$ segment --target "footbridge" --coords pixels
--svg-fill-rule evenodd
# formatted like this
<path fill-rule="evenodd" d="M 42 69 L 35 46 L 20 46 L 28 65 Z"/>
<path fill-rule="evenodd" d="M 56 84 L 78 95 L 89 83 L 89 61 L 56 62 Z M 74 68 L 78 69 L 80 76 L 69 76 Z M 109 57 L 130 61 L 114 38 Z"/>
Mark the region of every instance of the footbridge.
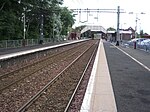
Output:
<path fill-rule="evenodd" d="M 82 29 L 81 32 L 81 37 L 89 37 L 87 38 L 101 37 L 101 38 L 105 37 L 106 33 L 107 32 L 105 28 L 99 25 L 88 25 Z"/>

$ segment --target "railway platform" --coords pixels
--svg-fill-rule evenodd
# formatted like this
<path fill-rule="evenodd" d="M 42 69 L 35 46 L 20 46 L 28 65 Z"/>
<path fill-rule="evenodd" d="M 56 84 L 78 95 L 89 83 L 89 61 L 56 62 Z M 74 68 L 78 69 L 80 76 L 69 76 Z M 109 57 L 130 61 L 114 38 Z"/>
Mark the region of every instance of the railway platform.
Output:
<path fill-rule="evenodd" d="M 18 48 L 4 49 L 0 49 L 0 60 L 2 60 L 15 57 L 28 54 L 31 53 L 33 53 L 39 51 L 43 51 L 45 50 L 54 48 L 62 46 L 71 44 L 84 41 L 89 40 L 87 39 L 84 39 L 80 40 L 74 40 L 70 41 L 72 40 L 69 41 L 69 40 L 62 43 L 55 43 L 51 44 L 50 42 L 50 44 L 46 44 L 37 46 L 29 46 Z"/>
<path fill-rule="evenodd" d="M 150 61 L 149 56 L 150 58 L 150 53 L 130 48 L 126 48 L 122 46 L 116 46 L 110 43 L 105 41 L 101 41 L 98 50 L 91 75 L 86 92 L 84 98 L 80 111 L 81 112 L 149 112 L 150 108 Z"/>
<path fill-rule="evenodd" d="M 98 50 L 93 67 L 93 68 L 90 79 L 85 95 L 81 108 L 80 112 L 117 112 L 116 103 L 115 101 L 113 89 L 108 66 L 105 52 L 102 40 L 101 39 L 100 44 Z"/>

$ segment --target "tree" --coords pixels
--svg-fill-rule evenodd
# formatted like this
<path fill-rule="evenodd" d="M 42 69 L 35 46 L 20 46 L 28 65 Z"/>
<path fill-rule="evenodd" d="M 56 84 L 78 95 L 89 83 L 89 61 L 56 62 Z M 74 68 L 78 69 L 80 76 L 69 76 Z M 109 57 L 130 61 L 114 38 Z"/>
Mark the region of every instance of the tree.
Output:
<path fill-rule="evenodd" d="M 140 30 L 140 36 L 141 38 L 144 33 L 143 30 Z"/>
<path fill-rule="evenodd" d="M 19 17 L 21 14 L 21 7 L 17 1 L 13 0 L 1 0 L 0 3 L 1 4 L 3 4 L 0 7 L 0 40 L 7 39 L 15 39 L 17 37 L 19 38 L 21 35 L 21 21 Z"/>
<path fill-rule="evenodd" d="M 54 29 L 59 30 L 59 31 L 62 35 L 66 35 L 69 29 L 74 23 L 74 21 L 73 16 L 71 11 L 65 7 L 60 7 L 60 5 L 64 3 L 63 2 L 62 0 L 0 0 L 0 40 L 13 39 L 23 39 L 24 27 L 24 21 L 23 21 L 25 18 L 26 39 L 31 38 L 39 38 L 41 33 L 41 29 L 43 30 L 45 39 L 46 38 L 50 38 L 53 37 L 53 29 L 54 25 L 53 22 L 57 28 Z M 42 25 L 42 19 L 43 21 L 43 28 Z M 55 17 L 52 15 L 56 15 Z"/>
<path fill-rule="evenodd" d="M 116 29 L 112 27 L 110 27 L 106 29 L 108 30 L 106 31 L 116 31 Z"/>
<path fill-rule="evenodd" d="M 61 34 L 63 35 L 67 35 L 68 31 L 72 26 L 73 25 L 75 20 L 74 21 L 74 16 L 70 10 L 66 7 L 62 7 L 61 10 L 61 15 L 60 13 L 61 17 L 62 18 L 60 18 L 62 22 L 62 29 Z"/>
<path fill-rule="evenodd" d="M 82 26 L 74 27 L 76 28 L 72 30 L 75 32 L 81 32 L 81 31 L 85 26 L 86 28 L 86 25 L 80 25 Z"/>

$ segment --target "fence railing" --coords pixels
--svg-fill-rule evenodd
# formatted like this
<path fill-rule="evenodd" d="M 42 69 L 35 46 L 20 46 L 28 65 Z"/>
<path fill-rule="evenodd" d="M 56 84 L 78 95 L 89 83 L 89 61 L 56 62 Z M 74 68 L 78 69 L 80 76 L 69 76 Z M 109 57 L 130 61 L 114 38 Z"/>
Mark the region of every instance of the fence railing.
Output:
<path fill-rule="evenodd" d="M 150 45 L 147 44 L 147 46 L 145 43 L 141 45 L 141 44 L 136 43 L 136 45 L 134 42 L 128 43 L 128 41 L 122 41 L 122 44 L 126 47 L 130 47 L 131 48 L 144 50 L 148 52 L 150 52 Z"/>
<path fill-rule="evenodd" d="M 24 39 L 26 40 L 20 39 L 22 40 L 4 40 L 0 41 L 0 49 L 5 48 L 15 48 L 27 46 L 31 46 L 41 44 L 39 42 L 41 41 L 38 39 Z M 63 41 L 63 39 L 57 39 L 53 40 L 52 38 L 44 38 L 42 43 L 47 44 L 48 43 L 55 42 L 58 41 L 56 42 L 60 41 Z"/>

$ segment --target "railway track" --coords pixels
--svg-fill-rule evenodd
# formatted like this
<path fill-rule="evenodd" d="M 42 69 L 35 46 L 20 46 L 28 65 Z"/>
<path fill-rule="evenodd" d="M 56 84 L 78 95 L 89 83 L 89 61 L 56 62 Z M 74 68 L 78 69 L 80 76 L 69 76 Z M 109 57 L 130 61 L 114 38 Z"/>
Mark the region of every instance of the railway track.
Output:
<path fill-rule="evenodd" d="M 62 57 L 57 56 L 59 55 L 53 57 L 51 63 L 52 64 L 49 64 L 43 68 L 37 71 L 31 75 L 21 80 L 16 83 L 15 83 L 7 88 L 6 88 L 0 92 L 0 99 L 1 97 L 0 104 L 0 110 L 5 111 L 9 111 L 14 112 L 16 111 L 32 97 L 39 91 L 48 83 L 53 80 L 56 75 L 60 73 L 60 71 L 61 71 L 66 67 L 77 57 L 89 46 L 90 46 L 95 43 L 96 40 L 92 41 L 90 41 L 85 43 L 82 47 L 80 46 L 79 45 L 79 49 L 70 49 L 70 52 L 62 53 Z M 47 63 L 48 62 L 48 58 L 47 60 L 43 64 Z M 25 72 L 27 72 L 28 71 L 30 73 L 27 69 Z M 37 68 L 40 66 L 36 66 Z M 71 52 L 72 50 L 72 54 Z M 24 72 L 23 70 L 22 72 Z"/>
<path fill-rule="evenodd" d="M 80 84 L 84 76 L 85 72 L 86 72 L 91 61 L 97 48 L 97 44 L 94 44 L 88 48 L 80 55 L 70 64 L 61 72 L 40 91 L 33 97 L 24 105 L 17 111 L 19 112 L 23 112 L 27 111 L 32 112 L 30 111 L 43 112 L 63 112 L 67 112 L 69 107 Z"/>
<path fill-rule="evenodd" d="M 1 92 L 6 89 L 20 81 L 30 76 L 40 70 L 51 64 L 56 63 L 57 59 L 60 58 L 61 60 L 62 61 L 70 57 L 75 54 L 86 47 L 85 44 L 84 44 L 77 46 L 70 49 L 68 49 L 65 51 L 59 52 L 45 58 L 41 60 L 26 66 L 16 70 L 7 74 L 5 74 L 1 76 L 0 77 L 0 92 Z M 78 51 L 77 50 L 78 48 Z"/>
<path fill-rule="evenodd" d="M 61 47 L 55 48 L 48 50 L 46 50 L 38 52 L 25 55 L 19 57 L 15 57 L 10 59 L 4 60 L 0 60 L 0 64 L 2 65 L 0 68 L 0 77 L 4 77 L 10 74 L 11 73 L 19 71 L 22 69 L 24 69 L 29 66 L 33 64 L 39 63 L 39 62 L 47 59 L 48 58 L 53 57 L 53 56 L 65 51 L 84 44 L 87 42 L 80 42 L 80 43 L 68 45 Z"/>

